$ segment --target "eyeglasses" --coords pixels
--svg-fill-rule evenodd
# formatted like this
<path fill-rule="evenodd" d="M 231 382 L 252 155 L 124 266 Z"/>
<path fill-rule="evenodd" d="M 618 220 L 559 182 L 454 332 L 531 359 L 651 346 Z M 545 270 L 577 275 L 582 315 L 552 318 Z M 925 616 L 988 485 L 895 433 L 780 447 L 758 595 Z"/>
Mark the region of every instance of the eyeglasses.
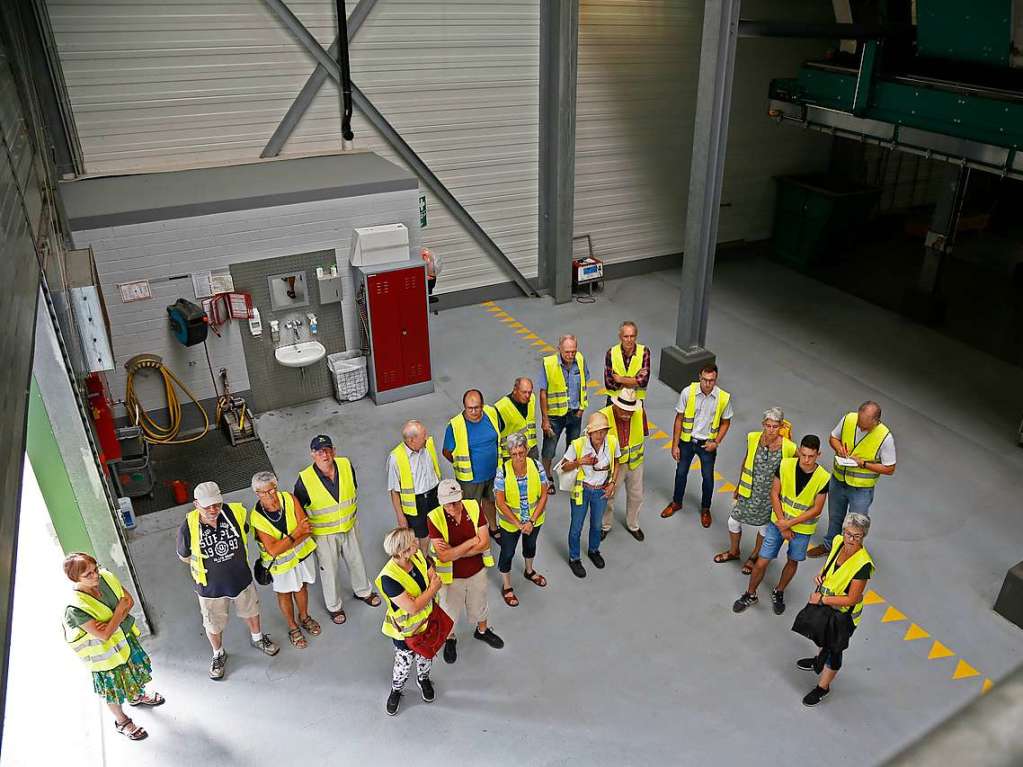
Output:
<path fill-rule="evenodd" d="M 277 490 L 276 486 L 261 491 L 259 490 L 255 491 L 257 495 L 263 496 L 264 495 L 272 495 L 276 494 Z"/>
<path fill-rule="evenodd" d="M 81 575 L 82 578 L 91 577 L 98 575 L 98 569 L 94 567 L 89 569 L 82 572 Z"/>
<path fill-rule="evenodd" d="M 843 531 L 843 536 L 848 539 L 854 541 L 862 541 L 865 535 L 861 533 L 853 533 L 847 530 Z"/>

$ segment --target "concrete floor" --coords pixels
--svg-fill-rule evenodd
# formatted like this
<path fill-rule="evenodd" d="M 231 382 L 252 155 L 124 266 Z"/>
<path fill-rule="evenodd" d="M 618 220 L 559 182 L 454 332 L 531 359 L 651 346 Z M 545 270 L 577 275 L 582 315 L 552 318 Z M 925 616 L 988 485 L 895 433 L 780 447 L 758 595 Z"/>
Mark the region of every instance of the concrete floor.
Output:
<path fill-rule="evenodd" d="M 401 744 L 414 743 L 419 764 L 442 764 L 453 753 L 474 753 L 492 764 L 706 764 L 772 757 L 779 762 L 806 758 L 828 743 L 830 764 L 875 764 L 980 693 L 985 679 L 996 680 L 1023 659 L 1020 630 L 990 611 L 1006 569 L 1021 558 L 1023 528 L 1018 521 L 1023 454 L 1013 441 L 1022 410 L 1023 371 L 767 261 L 720 262 L 715 281 L 708 344 L 719 356 L 722 385 L 733 393 L 737 416 L 717 468 L 734 483 L 746 431 L 757 427 L 763 408 L 781 404 L 799 433 L 825 434 L 843 414 L 868 397 L 879 401 L 899 443 L 899 472 L 879 484 L 868 545 L 879 567 L 872 586 L 888 603 L 868 606 L 831 696 L 815 711 L 799 705 L 814 678 L 792 665 L 811 648 L 789 629 L 819 563 L 804 565 L 789 590 L 789 613 L 776 618 L 766 602 L 737 617 L 730 606 L 746 584 L 735 563 L 714 565 L 710 557 L 725 546 L 729 494 L 717 495 L 713 528 L 704 531 L 694 513 L 658 518 L 671 492 L 673 464 L 663 438 L 648 445 L 644 544 L 630 538 L 620 522 L 602 548 L 608 568 L 577 581 L 566 567 L 567 495 L 554 497 L 535 564 L 551 581 L 544 591 L 522 581 L 520 559 L 513 570 L 521 606 L 511 610 L 500 601 L 497 573 L 491 574 L 492 625 L 508 642 L 498 653 L 471 639 L 463 623 L 458 664 L 434 666 L 437 702 L 427 707 L 411 685 L 396 720 L 383 713 L 393 649 L 379 630 L 382 612 L 351 601 L 345 627 L 329 625 L 316 587 L 312 601 L 325 633 L 302 652 L 287 646 L 271 661 L 248 649 L 243 623 L 232 621 L 226 641 L 231 657 L 224 683 L 207 680 L 208 650 L 186 570 L 173 555 L 179 509 L 142 518 L 132 547 L 158 634 L 147 641 L 167 706 L 138 716 L 152 734 L 144 745 L 107 737 L 107 762 L 157 765 L 205 762 L 225 765 L 327 763 L 398 764 Z M 356 466 L 360 485 L 360 524 L 364 551 L 374 574 L 384 561 L 380 538 L 395 522 L 385 493 L 384 462 L 404 419 L 418 416 L 438 437 L 467 387 L 480 387 L 491 402 L 509 389 L 515 375 L 537 373 L 539 348 L 479 305 L 445 311 L 431 320 L 437 392 L 427 397 L 377 408 L 366 400 L 344 406 L 326 400 L 259 417 L 259 428 L 276 471 L 288 485 L 306 462 L 308 438 L 319 430 L 330 433 Z M 654 354 L 674 336 L 679 274 L 663 272 L 611 282 L 595 304 L 554 306 L 547 300 L 511 299 L 497 303 L 547 343 L 571 330 L 596 370 L 622 319 L 634 319 Z M 669 432 L 676 393 L 654 380 L 647 400 L 651 421 Z M 286 645 L 284 625 L 269 589 L 263 589 L 265 627 Z M 912 622 L 930 636 L 904 641 Z M 696 503 L 699 482 L 692 481 L 688 500 Z"/>

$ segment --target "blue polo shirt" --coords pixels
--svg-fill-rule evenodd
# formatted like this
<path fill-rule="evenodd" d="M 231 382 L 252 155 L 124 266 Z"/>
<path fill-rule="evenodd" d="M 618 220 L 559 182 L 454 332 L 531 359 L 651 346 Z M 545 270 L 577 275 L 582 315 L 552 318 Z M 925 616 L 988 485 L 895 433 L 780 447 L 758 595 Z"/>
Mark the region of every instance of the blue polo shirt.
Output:
<path fill-rule="evenodd" d="M 493 480 L 496 474 L 498 461 L 498 435 L 488 417 L 484 415 L 479 422 L 474 423 L 465 418 L 469 448 L 469 454 L 472 473 L 472 483 L 480 483 Z M 454 449 L 454 439 L 452 427 L 449 422 L 444 436 L 443 449 L 452 453 Z"/>

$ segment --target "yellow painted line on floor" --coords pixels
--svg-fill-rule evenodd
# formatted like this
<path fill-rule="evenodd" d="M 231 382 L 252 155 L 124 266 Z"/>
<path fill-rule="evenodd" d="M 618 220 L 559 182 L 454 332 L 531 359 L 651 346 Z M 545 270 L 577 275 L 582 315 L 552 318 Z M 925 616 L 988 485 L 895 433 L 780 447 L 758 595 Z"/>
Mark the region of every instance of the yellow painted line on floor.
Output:
<path fill-rule="evenodd" d="M 960 659 L 952 676 L 952 680 L 956 680 L 980 675 L 978 671 L 964 660 Z"/>
<path fill-rule="evenodd" d="M 992 679 L 986 678 L 983 683 L 982 688 L 982 694 L 988 692 L 993 685 Z"/>
<path fill-rule="evenodd" d="M 510 315 L 506 316 L 508 317 L 501 318 L 501 322 L 508 324 L 513 327 L 517 325 L 520 326 L 522 325 L 515 318 Z"/>
<path fill-rule="evenodd" d="M 503 313 L 503 309 L 496 305 L 493 305 L 486 307 L 486 311 L 493 313 Z"/>
<path fill-rule="evenodd" d="M 539 339 L 539 336 L 531 332 L 530 332 L 525 336 L 524 340 L 535 340 Z"/>
<path fill-rule="evenodd" d="M 523 326 L 522 328 L 516 330 L 516 333 L 522 335 L 533 336 L 532 332 L 527 328 Z"/>
<path fill-rule="evenodd" d="M 717 492 L 722 493 L 731 493 L 736 490 L 736 486 L 726 482 L 721 487 Z"/>
<path fill-rule="evenodd" d="M 868 605 L 881 604 L 886 602 L 885 598 L 872 589 L 868 589 L 864 595 L 863 604 Z"/>
<path fill-rule="evenodd" d="M 722 474 L 719 472 L 715 470 L 714 473 L 714 480 L 716 481 L 720 481 L 724 478 Z"/>
<path fill-rule="evenodd" d="M 509 326 L 514 329 L 525 328 L 525 326 L 520 322 L 516 321 Z"/>
<path fill-rule="evenodd" d="M 555 352 L 557 351 L 556 347 L 548 345 L 547 345 L 541 350 L 544 352 L 550 353 Z"/>
<path fill-rule="evenodd" d="M 659 440 L 662 439 L 670 439 L 670 435 L 663 431 L 658 430 L 655 434 L 651 435 L 651 439 Z M 669 445 L 670 448 L 670 442 Z"/>
<path fill-rule="evenodd" d="M 947 658 L 954 656 L 956 653 L 935 639 L 927 656 L 928 660 Z"/>
<path fill-rule="evenodd" d="M 881 620 L 882 623 L 905 621 L 907 616 L 898 610 L 893 606 L 889 606 Z"/>
<path fill-rule="evenodd" d="M 533 347 L 534 346 L 547 346 L 546 342 L 541 339 L 532 342 Z"/>
<path fill-rule="evenodd" d="M 911 641 L 930 637 L 929 633 L 915 623 L 911 623 L 903 638 L 904 641 Z"/>

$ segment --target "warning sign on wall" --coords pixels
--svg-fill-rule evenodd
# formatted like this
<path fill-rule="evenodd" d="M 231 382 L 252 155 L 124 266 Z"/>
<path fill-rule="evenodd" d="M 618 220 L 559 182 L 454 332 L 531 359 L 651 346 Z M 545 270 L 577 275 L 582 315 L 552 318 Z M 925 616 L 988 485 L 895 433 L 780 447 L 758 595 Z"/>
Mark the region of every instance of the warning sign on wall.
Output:
<path fill-rule="evenodd" d="M 424 229 L 427 225 L 427 209 L 426 194 L 419 194 L 419 209 L 420 227 Z"/>

